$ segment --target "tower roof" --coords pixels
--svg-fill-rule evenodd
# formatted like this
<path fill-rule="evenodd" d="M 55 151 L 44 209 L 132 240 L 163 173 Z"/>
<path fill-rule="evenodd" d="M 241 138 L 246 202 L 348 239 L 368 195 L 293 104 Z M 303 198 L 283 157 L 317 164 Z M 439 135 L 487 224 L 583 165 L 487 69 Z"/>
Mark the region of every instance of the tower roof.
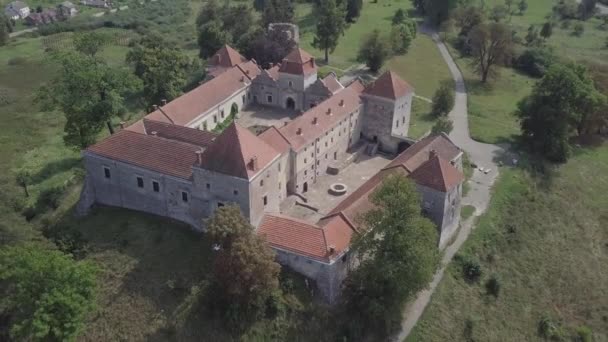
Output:
<path fill-rule="evenodd" d="M 395 73 L 391 71 L 387 71 L 365 89 L 364 93 L 367 94 L 390 99 L 395 100 L 400 97 L 405 96 L 408 92 L 412 92 L 413 88 L 405 81 L 401 78 Z"/>
<path fill-rule="evenodd" d="M 428 160 L 410 174 L 410 177 L 418 184 L 443 192 L 447 192 L 455 186 L 461 183 L 465 179 L 462 173 L 448 162 L 435 154 L 431 156 Z"/>
<path fill-rule="evenodd" d="M 215 66 L 226 67 L 226 68 L 234 66 L 247 61 L 241 54 L 234 49 L 228 45 L 225 45 L 217 51 L 209 60 L 209 64 Z"/>
<path fill-rule="evenodd" d="M 251 179 L 279 155 L 279 152 L 245 128 L 241 126 L 238 123 L 234 122 L 228 127 L 216 138 L 214 143 L 205 150 L 201 157 L 201 167 L 216 172 L 240 178 Z"/>
<path fill-rule="evenodd" d="M 289 53 L 283 60 L 279 70 L 281 72 L 299 75 L 307 75 L 316 72 L 316 64 L 313 56 L 298 47 L 297 47 Z"/>

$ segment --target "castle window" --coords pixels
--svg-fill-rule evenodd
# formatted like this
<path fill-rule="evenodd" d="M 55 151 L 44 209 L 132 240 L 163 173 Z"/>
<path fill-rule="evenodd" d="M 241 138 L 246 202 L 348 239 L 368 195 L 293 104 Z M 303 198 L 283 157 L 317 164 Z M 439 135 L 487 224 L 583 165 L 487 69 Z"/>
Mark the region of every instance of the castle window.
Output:
<path fill-rule="evenodd" d="M 144 186 L 144 182 L 143 178 L 138 176 L 137 179 L 137 184 L 138 188 L 143 188 Z"/>
<path fill-rule="evenodd" d="M 213 122 L 216 123 L 217 123 L 217 115 L 214 115 L 213 118 Z"/>
<path fill-rule="evenodd" d="M 225 113 L 223 109 L 222 109 L 220 113 L 221 118 L 224 119 L 225 115 Z"/>
<path fill-rule="evenodd" d="M 220 202 L 218 202 L 217 205 L 218 208 L 224 207 L 226 205 L 224 203 Z"/>
<path fill-rule="evenodd" d="M 334 160 L 337 160 L 337 152 L 334 152 Z"/>
<path fill-rule="evenodd" d="M 328 147 L 328 143 L 329 142 L 325 141 L 325 147 Z"/>
<path fill-rule="evenodd" d="M 406 120 L 405 115 L 402 119 L 402 123 L 405 124 L 405 118 Z"/>
<path fill-rule="evenodd" d="M 278 189 L 281 190 L 281 184 L 279 181 L 278 185 Z"/>
<path fill-rule="evenodd" d="M 293 87 L 293 82 L 291 81 L 288 82 L 290 88 Z"/>
<path fill-rule="evenodd" d="M 399 125 L 399 121 L 396 121 L 396 126 L 398 129 Z"/>
<path fill-rule="evenodd" d="M 307 162 L 307 158 L 304 158 L 304 164 L 308 163 Z"/>
<path fill-rule="evenodd" d="M 261 179 L 259 184 L 260 186 L 264 186 L 264 181 L 265 180 Z"/>
<path fill-rule="evenodd" d="M 184 191 L 181 192 L 182 202 L 187 203 L 188 203 L 189 199 L 188 193 Z"/>
<path fill-rule="evenodd" d="M 308 175 L 307 174 L 307 170 L 304 170 L 304 176 Z"/>
<path fill-rule="evenodd" d="M 160 190 L 160 185 L 158 181 L 154 181 L 153 179 L 152 183 L 152 187 L 154 192 L 159 192 Z"/>
<path fill-rule="evenodd" d="M 273 101 L 272 95 L 267 95 L 267 101 L 268 103 L 272 103 Z"/>
<path fill-rule="evenodd" d="M 233 190 L 233 193 L 236 197 L 238 194 L 238 190 Z"/>
<path fill-rule="evenodd" d="M 242 95 L 242 102 L 245 103 L 246 99 L 245 100 L 245 95 Z"/>
<path fill-rule="evenodd" d="M 211 184 L 210 183 L 206 183 L 206 189 L 209 190 L 211 189 Z"/>
<path fill-rule="evenodd" d="M 109 168 L 105 166 L 103 167 L 104 173 L 104 177 L 107 179 L 111 179 L 111 173 Z"/>
<path fill-rule="evenodd" d="M 311 158 L 315 157 L 314 156 L 314 152 L 311 152 Z"/>
<path fill-rule="evenodd" d="M 268 203 L 268 201 L 267 196 L 264 196 L 263 199 L 263 204 L 265 207 Z"/>
<path fill-rule="evenodd" d="M 278 170 L 280 173 L 281 169 L 281 163 L 278 163 Z"/>

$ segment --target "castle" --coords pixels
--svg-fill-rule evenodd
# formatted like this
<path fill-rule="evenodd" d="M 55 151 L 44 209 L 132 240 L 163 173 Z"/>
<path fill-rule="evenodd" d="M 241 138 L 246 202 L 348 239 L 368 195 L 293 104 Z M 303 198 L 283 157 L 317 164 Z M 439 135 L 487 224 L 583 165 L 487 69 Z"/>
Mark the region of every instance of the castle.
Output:
<path fill-rule="evenodd" d="M 209 60 L 208 81 L 169 103 L 163 103 L 142 119 L 83 151 L 86 176 L 78 208 L 84 214 L 95 203 L 132 209 L 181 220 L 202 231 L 204 218 L 210 217 L 217 208 L 229 204 L 237 204 L 244 215 L 277 253 L 278 261 L 315 280 L 322 295 L 331 303 L 338 297 L 340 284 L 348 272 L 348 251 L 351 237 L 361 232 L 354 217 L 370 208 L 368 196 L 388 174 L 401 174 L 414 180 L 422 197 L 423 211 L 437 224 L 440 235 L 439 246 L 443 248 L 458 225 L 463 180 L 461 150 L 444 135 L 426 137 L 410 146 L 412 140 L 407 138 L 414 89 L 390 70 L 365 87 L 358 79 L 347 85 L 341 84 L 334 73 L 319 79 L 315 58 L 298 48 L 288 54 L 280 64 L 263 71 L 253 60 L 247 60 L 231 47 L 225 45 Z M 334 209 L 316 223 L 282 215 L 280 205 L 292 194 L 303 195 L 329 169 L 340 163 L 352 147 L 363 145 L 371 155 L 377 151 L 396 156 L 387 166 L 350 194 Z M 239 124 L 238 112 L 255 104 L 299 113 L 295 118 L 280 127 L 272 126 L 257 135 Z M 219 133 L 211 132 L 220 125 L 226 125 L 235 115 L 237 119 Z"/>

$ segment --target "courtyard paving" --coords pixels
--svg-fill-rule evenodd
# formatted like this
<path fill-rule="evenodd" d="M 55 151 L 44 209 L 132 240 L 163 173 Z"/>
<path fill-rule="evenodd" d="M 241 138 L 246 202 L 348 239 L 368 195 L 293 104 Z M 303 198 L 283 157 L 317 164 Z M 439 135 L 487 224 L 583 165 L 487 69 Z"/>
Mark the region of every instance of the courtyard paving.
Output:
<path fill-rule="evenodd" d="M 303 195 L 308 201 L 306 204 L 319 210 L 317 211 L 295 204 L 295 200 L 303 201 L 293 194 L 286 202 L 287 206 L 281 209 L 283 214 L 306 220 L 312 223 L 316 223 L 317 221 L 328 213 L 349 195 L 389 163 L 391 159 L 385 156 L 379 154 L 372 157 L 362 153 L 355 161 L 340 171 L 339 175 L 331 175 L 324 173 L 318 177 L 316 182 L 311 186 L 309 191 Z M 339 196 L 334 196 L 329 193 L 330 184 L 341 183 L 347 186 L 347 190 L 346 194 Z"/>
<path fill-rule="evenodd" d="M 244 109 L 240 112 L 238 117 L 237 122 L 243 126 L 249 128 L 256 126 L 264 126 L 269 127 L 274 125 L 278 128 L 289 122 L 301 114 L 297 111 L 279 108 L 268 107 L 259 105 L 251 105 Z"/>

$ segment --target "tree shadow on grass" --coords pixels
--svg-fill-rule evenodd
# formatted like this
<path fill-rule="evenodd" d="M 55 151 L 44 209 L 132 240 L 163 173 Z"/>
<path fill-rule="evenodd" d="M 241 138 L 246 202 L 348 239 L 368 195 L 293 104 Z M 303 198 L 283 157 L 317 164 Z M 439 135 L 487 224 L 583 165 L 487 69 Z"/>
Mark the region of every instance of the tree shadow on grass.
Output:
<path fill-rule="evenodd" d="M 49 178 L 50 178 L 56 174 L 70 170 L 80 166 L 81 157 L 68 157 L 62 159 L 53 161 L 45 164 L 39 171 L 32 175 L 31 180 L 32 185 L 38 184 Z"/>

